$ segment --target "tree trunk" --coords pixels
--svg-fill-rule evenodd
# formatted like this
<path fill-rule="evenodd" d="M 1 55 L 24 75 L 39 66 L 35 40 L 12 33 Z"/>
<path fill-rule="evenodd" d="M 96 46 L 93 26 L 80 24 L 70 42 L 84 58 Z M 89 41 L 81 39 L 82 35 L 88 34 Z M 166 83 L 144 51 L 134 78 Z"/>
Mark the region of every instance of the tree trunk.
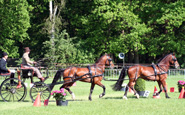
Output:
<path fill-rule="evenodd" d="M 134 62 L 138 64 L 139 64 L 139 56 L 137 51 L 135 51 L 134 54 Z"/>
<path fill-rule="evenodd" d="M 136 50 L 134 52 L 134 62 L 138 64 L 139 64 L 139 56 L 138 51 L 138 47 L 136 47 Z"/>

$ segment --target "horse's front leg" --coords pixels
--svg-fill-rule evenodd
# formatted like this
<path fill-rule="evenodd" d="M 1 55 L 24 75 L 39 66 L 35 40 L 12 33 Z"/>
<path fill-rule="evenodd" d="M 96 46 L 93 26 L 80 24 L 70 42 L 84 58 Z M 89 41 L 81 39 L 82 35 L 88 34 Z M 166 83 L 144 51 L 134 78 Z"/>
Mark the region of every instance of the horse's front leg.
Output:
<path fill-rule="evenodd" d="M 166 81 L 164 79 L 162 82 L 162 85 L 164 89 L 166 98 L 170 98 L 167 93 L 167 88 Z"/>
<path fill-rule="evenodd" d="M 91 95 L 92 95 L 94 88 L 95 84 L 93 83 L 91 83 L 91 87 L 89 96 L 89 100 L 92 101 Z"/>
<path fill-rule="evenodd" d="M 100 82 L 102 81 L 97 81 L 99 82 L 94 83 L 103 88 L 103 93 L 99 95 L 99 98 L 102 98 L 105 94 L 106 87 Z"/>
<path fill-rule="evenodd" d="M 163 88 L 162 87 L 162 82 L 161 81 L 157 81 L 160 89 L 158 93 L 156 93 L 157 96 L 161 93 Z"/>
<path fill-rule="evenodd" d="M 99 98 L 102 98 L 105 94 L 106 87 L 103 85 L 102 84 L 103 92 L 103 93 L 99 95 Z"/>

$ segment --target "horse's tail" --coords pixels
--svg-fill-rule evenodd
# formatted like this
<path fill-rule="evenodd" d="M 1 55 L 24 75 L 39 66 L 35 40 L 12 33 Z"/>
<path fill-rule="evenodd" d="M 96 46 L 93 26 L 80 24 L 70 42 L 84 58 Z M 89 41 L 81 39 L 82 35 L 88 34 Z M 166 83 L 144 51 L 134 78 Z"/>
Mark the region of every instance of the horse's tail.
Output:
<path fill-rule="evenodd" d="M 121 90 L 123 81 L 124 81 L 125 77 L 126 67 L 123 67 L 123 68 L 120 75 L 118 80 L 117 81 L 113 86 L 113 90 L 117 91 L 120 90 Z"/>
<path fill-rule="evenodd" d="M 66 70 L 64 69 L 59 69 L 55 75 L 53 80 L 51 84 L 50 83 L 50 88 L 51 92 L 52 90 L 59 79 L 61 79 L 61 77 L 62 73 Z"/>

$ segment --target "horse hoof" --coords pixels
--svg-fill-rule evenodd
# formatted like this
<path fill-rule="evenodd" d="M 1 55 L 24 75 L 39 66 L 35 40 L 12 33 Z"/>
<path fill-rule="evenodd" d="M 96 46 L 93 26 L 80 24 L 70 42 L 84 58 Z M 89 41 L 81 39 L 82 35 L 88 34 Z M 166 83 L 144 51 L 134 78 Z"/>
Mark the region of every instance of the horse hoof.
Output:
<path fill-rule="evenodd" d="M 101 94 L 100 93 L 99 98 L 101 98 L 106 94 Z"/>
<path fill-rule="evenodd" d="M 123 96 L 124 101 L 125 100 L 128 100 L 126 96 Z"/>
<path fill-rule="evenodd" d="M 74 93 L 70 94 L 72 95 L 72 99 L 75 100 L 75 94 Z"/>
<path fill-rule="evenodd" d="M 169 95 L 168 97 L 165 98 L 170 99 Z"/>
<path fill-rule="evenodd" d="M 89 101 L 93 101 L 92 100 L 89 96 Z"/>
<path fill-rule="evenodd" d="M 139 99 L 139 95 L 137 94 L 136 93 L 136 98 Z"/>

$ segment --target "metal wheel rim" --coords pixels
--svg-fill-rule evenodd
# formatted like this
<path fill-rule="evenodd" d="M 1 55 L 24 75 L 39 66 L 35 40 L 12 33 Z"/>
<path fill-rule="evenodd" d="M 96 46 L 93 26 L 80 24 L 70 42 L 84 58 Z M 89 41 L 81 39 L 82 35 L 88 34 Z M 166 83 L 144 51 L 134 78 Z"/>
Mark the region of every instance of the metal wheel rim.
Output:
<path fill-rule="evenodd" d="M 35 84 L 31 87 L 30 92 L 30 97 L 32 100 L 33 103 L 37 97 L 38 93 L 40 93 L 41 102 L 44 102 L 44 100 L 49 99 L 51 95 L 51 91 L 47 84 L 41 82 L 37 83 L 33 83 Z"/>
<path fill-rule="evenodd" d="M 2 98 L 5 102 L 16 102 L 23 101 L 25 99 L 27 92 L 27 90 L 24 84 L 21 80 L 19 80 L 16 78 L 9 78 L 5 80 L 4 80 L 1 85 L 0 90 L 0 94 Z M 21 82 L 21 88 L 17 88 L 18 82 Z M 13 83 L 10 82 L 13 81 Z"/>

